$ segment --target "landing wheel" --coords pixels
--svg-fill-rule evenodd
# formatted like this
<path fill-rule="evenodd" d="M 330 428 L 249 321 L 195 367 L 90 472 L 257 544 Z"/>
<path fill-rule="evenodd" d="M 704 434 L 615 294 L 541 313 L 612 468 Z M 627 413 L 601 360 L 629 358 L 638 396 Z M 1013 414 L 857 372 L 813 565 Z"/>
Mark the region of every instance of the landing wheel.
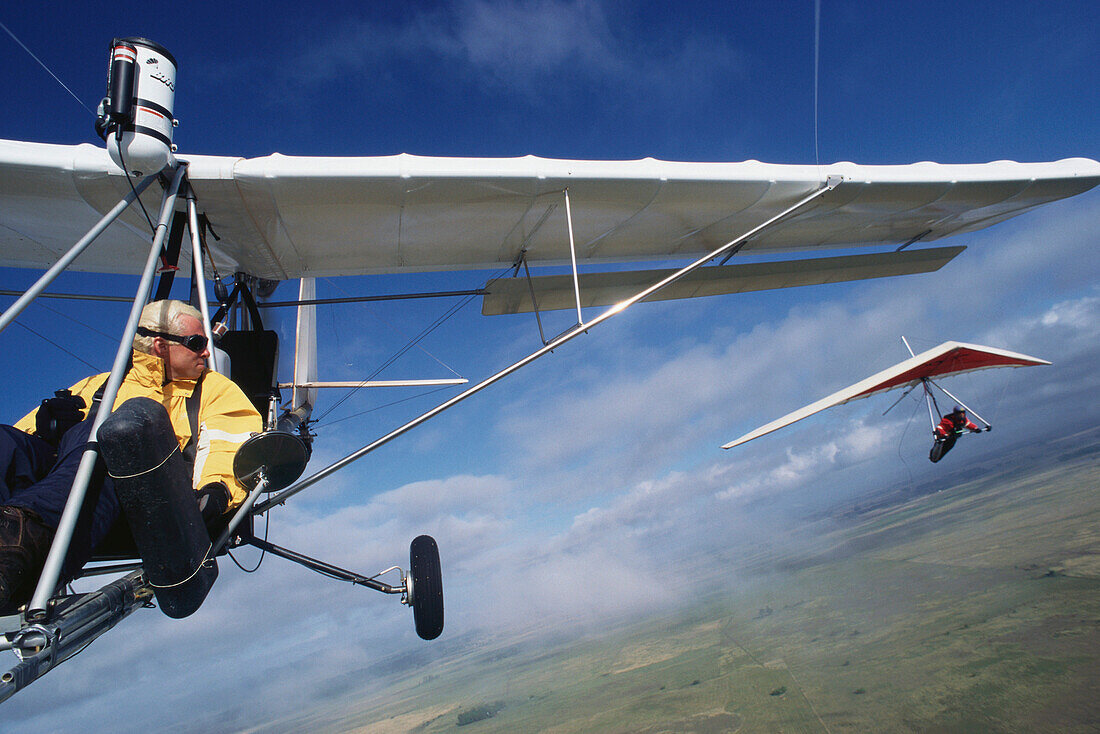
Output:
<path fill-rule="evenodd" d="M 937 440 L 931 449 L 929 457 L 932 462 L 936 463 L 952 449 L 958 438 L 958 434 L 952 434 L 941 440 Z"/>
<path fill-rule="evenodd" d="M 422 535 L 413 540 L 410 547 L 410 572 L 407 580 L 408 588 L 408 603 L 412 606 L 416 632 L 421 639 L 430 640 L 435 639 L 441 634 L 444 625 L 443 592 L 440 559 L 437 545 L 434 539 L 426 535 Z"/>

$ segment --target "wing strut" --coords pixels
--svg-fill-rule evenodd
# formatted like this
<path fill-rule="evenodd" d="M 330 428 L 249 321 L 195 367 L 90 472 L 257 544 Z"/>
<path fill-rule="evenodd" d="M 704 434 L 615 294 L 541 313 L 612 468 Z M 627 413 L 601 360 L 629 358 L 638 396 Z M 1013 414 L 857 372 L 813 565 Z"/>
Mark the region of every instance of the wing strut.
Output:
<path fill-rule="evenodd" d="M 192 251 L 193 283 L 205 284 L 204 261 L 199 233 L 200 231 L 195 196 L 192 188 L 188 182 L 186 190 L 186 196 L 188 212 L 188 225 L 190 232 Z M 215 371 L 228 375 L 228 366 L 219 364 L 218 351 L 212 347 L 215 343 L 212 328 L 208 300 L 205 286 L 195 288 L 198 297 L 204 331 L 209 345 L 211 345 L 208 367 Z"/>
<path fill-rule="evenodd" d="M 103 408 L 97 412 L 90 435 L 95 436 L 100 426 L 109 416 L 125 374 L 142 309 L 152 289 L 155 272 L 163 242 L 173 217 L 177 197 L 186 173 L 186 163 L 177 167 L 169 186 L 163 195 L 160 215 L 152 244 L 128 320 L 104 392 L 102 402 Z M 98 455 L 98 448 L 91 442 L 83 455 L 42 572 L 25 616 L 28 621 L 43 621 L 47 616 L 47 604 L 58 585 L 63 562 L 69 547 Z"/>
<path fill-rule="evenodd" d="M 728 253 L 736 253 L 750 237 L 767 228 L 840 185 L 843 179 L 839 176 L 830 176 L 820 187 L 778 214 L 645 289 L 611 307 L 589 322 L 578 324 L 527 356 L 360 449 L 340 460 L 255 505 L 253 510 L 254 514 L 261 514 L 275 506 L 284 504 L 287 499 L 394 439 L 507 376 L 576 337 L 699 268 L 714 259 Z"/>

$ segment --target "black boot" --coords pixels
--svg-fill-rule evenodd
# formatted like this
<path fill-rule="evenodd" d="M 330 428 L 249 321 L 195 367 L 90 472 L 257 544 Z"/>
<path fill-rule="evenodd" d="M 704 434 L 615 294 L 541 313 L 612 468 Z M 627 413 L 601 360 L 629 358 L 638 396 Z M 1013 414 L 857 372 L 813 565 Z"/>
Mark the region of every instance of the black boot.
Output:
<path fill-rule="evenodd" d="M 28 509 L 12 506 L 0 506 L 0 613 L 12 613 L 32 596 L 40 572 L 53 539 L 55 531 L 44 524 L 38 514 Z"/>

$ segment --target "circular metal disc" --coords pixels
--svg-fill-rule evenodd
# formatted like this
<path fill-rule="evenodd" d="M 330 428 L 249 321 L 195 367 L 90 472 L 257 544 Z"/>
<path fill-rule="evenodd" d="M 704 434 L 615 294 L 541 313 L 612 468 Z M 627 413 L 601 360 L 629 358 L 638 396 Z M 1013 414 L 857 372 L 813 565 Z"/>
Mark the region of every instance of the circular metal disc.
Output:
<path fill-rule="evenodd" d="M 268 479 L 267 492 L 276 491 L 287 487 L 301 476 L 308 461 L 308 452 L 302 440 L 296 435 L 282 431 L 273 430 L 254 435 L 245 442 L 236 453 L 233 463 L 234 475 L 241 484 L 249 488 L 254 488 L 259 479 L 259 470 L 263 469 Z"/>

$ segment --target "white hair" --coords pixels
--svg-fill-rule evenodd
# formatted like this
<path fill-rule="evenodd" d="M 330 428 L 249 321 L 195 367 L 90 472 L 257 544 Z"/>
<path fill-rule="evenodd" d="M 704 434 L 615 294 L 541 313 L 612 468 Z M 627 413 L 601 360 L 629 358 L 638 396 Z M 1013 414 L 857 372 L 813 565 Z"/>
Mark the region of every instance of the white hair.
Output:
<path fill-rule="evenodd" d="M 139 322 L 139 326 L 149 330 L 178 335 L 181 328 L 179 322 L 182 317 L 189 316 L 202 323 L 202 314 L 193 306 L 178 300 L 162 300 L 149 303 L 143 308 Z M 153 353 L 153 337 L 135 335 L 133 348 L 138 351 L 149 354 Z"/>

